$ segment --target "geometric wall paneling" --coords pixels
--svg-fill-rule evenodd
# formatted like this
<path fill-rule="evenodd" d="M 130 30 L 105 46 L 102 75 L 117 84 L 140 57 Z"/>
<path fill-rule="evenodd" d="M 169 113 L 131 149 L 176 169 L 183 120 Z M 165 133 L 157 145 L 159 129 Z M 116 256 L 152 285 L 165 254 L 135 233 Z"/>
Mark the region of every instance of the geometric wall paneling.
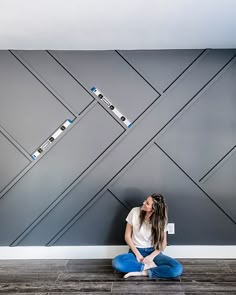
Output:
<path fill-rule="evenodd" d="M 20 63 L 9 51 L 0 51 L 0 81 L 1 97 L 0 120 L 0 125 L 31 155 L 47 138 L 51 134 L 67 119 L 73 120 L 74 116 Z"/>
<path fill-rule="evenodd" d="M 54 243 L 55 246 L 74 245 L 122 245 L 125 243 L 124 238 L 124 234 L 126 222 L 125 220 L 129 212 L 129 210 L 122 205 L 111 193 L 107 191 L 104 195 L 97 200 L 72 226 Z"/>
<path fill-rule="evenodd" d="M 87 175 L 71 190 L 66 195 L 57 205 L 50 210 L 46 216 L 35 225 L 31 229 L 27 234 L 23 234 L 13 246 L 39 246 L 54 245 L 54 241 L 61 237 L 64 231 L 67 230 L 63 228 L 66 227 L 77 218 L 78 213 L 81 214 L 80 211 L 87 207 L 87 205 L 93 198 L 95 194 L 93 191 L 99 190 L 99 186 L 103 186 L 103 178 L 109 175 L 103 175 L 101 170 L 97 171 L 96 167 L 90 171 L 88 175 Z M 100 196 L 96 196 L 96 199 L 102 197 Z M 91 179 L 91 173 L 93 177 Z"/>
<path fill-rule="evenodd" d="M 20 238 L 14 246 L 38 246 L 55 245 L 53 241 L 57 241 L 61 237 L 68 226 L 68 224 L 74 223 L 74 221 L 77 217 L 78 213 L 81 214 L 80 210 L 81 211 L 87 210 L 87 206 L 92 199 L 92 203 L 97 201 L 106 191 L 106 189 L 104 193 L 100 194 L 93 199 L 96 190 L 104 184 L 103 179 L 104 177 L 108 177 L 108 175 L 104 175 L 102 170 L 97 171 L 96 167 L 90 171 L 88 175 L 87 175 L 50 211 L 41 221 L 37 223 L 27 235 Z M 112 212 L 110 208 L 108 212 Z M 104 162 L 102 161 L 98 165 Z M 103 214 L 105 212 L 103 209 Z"/>
<path fill-rule="evenodd" d="M 117 52 L 113 51 L 52 51 L 50 52 L 71 74 L 92 94 L 91 88 L 95 87 L 130 121 L 132 122 L 160 95 L 150 87 L 121 57 Z"/>
<path fill-rule="evenodd" d="M 169 244 L 236 245 L 235 218 L 235 177 L 236 165 L 235 146 L 235 71 L 234 58 L 236 50 L 229 50 L 139 51 L 87 51 L 27 51 L 0 52 L 0 133 L 0 147 L 2 152 L 0 158 L 0 191 L 2 188 L 0 203 L 0 245 L 22 246 L 81 245 L 125 244 L 124 235 L 125 218 L 132 207 L 141 205 L 147 195 L 154 192 L 161 192 L 166 196 L 169 207 L 169 222 L 175 222 L 176 234 L 168 236 Z M 72 125 L 59 136 L 41 156 L 32 162 L 31 155 L 68 119 L 72 120 Z M 95 86 L 131 123 L 139 116 L 132 128 L 127 129 L 102 100 L 90 90 Z M 192 164 L 195 160 L 193 142 L 180 146 L 187 136 L 199 141 L 198 148 L 206 149 L 199 155 L 198 163 Z M 188 160 L 183 164 L 176 155 L 180 148 Z"/>
<path fill-rule="evenodd" d="M 174 222 L 176 230 L 175 235 L 169 235 L 168 240 L 176 245 L 181 244 L 187 245 L 212 244 L 219 245 L 223 243 L 228 245 L 236 243 L 236 228 L 234 223 L 204 194 L 202 190 L 197 187 L 175 164 L 172 160 L 168 157 L 154 144 L 140 157 L 134 163 L 109 189 L 121 202 L 130 206 L 140 206 L 145 198 L 153 192 L 161 192 L 166 198 L 169 210 L 169 222 Z"/>
<path fill-rule="evenodd" d="M 53 210 L 41 221 L 32 230 L 19 245 L 35 245 L 35 241 L 41 245 L 45 245 L 50 242 L 56 236 L 60 236 L 61 232 L 59 233 L 70 220 L 81 210 L 81 206 L 85 206 L 94 196 L 98 197 L 106 191 L 108 185 L 116 179 L 129 162 L 150 140 L 152 140 L 160 130 L 190 99 L 193 96 L 232 58 L 234 52 L 226 50 L 222 52 L 218 50 L 209 51 L 205 56 L 197 65 L 193 65 L 194 69 L 189 72 L 185 77 L 182 77 L 181 83 L 174 85 L 174 89 L 168 90 L 151 108 L 149 114 L 144 113 L 142 120 L 136 125 L 131 128 L 122 135 L 109 153 L 83 178 Z M 191 89 L 188 85 L 192 85 Z"/>
<path fill-rule="evenodd" d="M 219 51 L 210 51 L 201 62 L 199 62 L 195 70 L 190 72 L 190 78 L 187 76 L 183 78 L 181 82 L 171 91 L 167 91 L 165 95 L 157 100 L 160 102 L 152 106 L 152 110 L 143 119 L 135 128 L 131 128 L 130 131 L 118 145 L 113 148 L 112 153 L 108 154 L 104 160 L 97 165 L 95 170 L 91 171 L 87 185 L 89 184 L 89 190 L 94 191 L 91 193 L 96 194 L 96 185 L 98 185 L 98 191 L 102 183 L 106 183 L 116 175 L 116 173 L 126 165 L 134 155 L 140 151 L 160 130 L 196 93 L 200 89 L 215 75 L 216 71 L 219 71 L 225 64 L 228 60 L 232 58 L 233 53 L 226 50 L 224 56 Z M 96 184 L 96 180 L 99 174 L 100 183 Z M 188 88 L 189 84 L 193 84 L 193 88 Z M 194 81 L 196 85 L 194 87 Z"/>
<path fill-rule="evenodd" d="M 120 54 L 142 75 L 154 88 L 159 89 L 163 92 L 186 70 L 202 52 L 202 50 L 132 50 L 128 51 L 119 51 Z"/>
<path fill-rule="evenodd" d="M 0 151 L 1 149 L 0 158 L 0 192 L 22 171 L 30 162 L 9 140 L 0 132 Z"/>
<path fill-rule="evenodd" d="M 159 119 L 163 113 L 157 108 L 150 112 L 148 117 L 133 128 L 130 129 L 123 134 L 117 144 L 113 146 L 111 151 L 70 191 L 66 197 L 51 210 L 48 215 L 29 232 L 25 238 L 16 245 L 22 246 L 27 245 L 47 245 L 53 239 L 54 241 L 54 236 L 61 235 L 60 231 L 67 225 L 70 221 L 94 196 L 99 197 L 100 191 L 106 190 L 102 188 L 107 185 L 110 181 L 132 158 L 156 133 L 163 123 L 169 120 L 170 113 L 165 111 L 164 115 L 165 115 L 161 123 Z M 54 245 L 53 240 L 52 243 Z"/>
<path fill-rule="evenodd" d="M 236 63 L 233 63 L 224 73 L 220 75 L 209 88 L 205 89 L 189 108 L 170 126 L 165 131 L 158 139 L 158 144 L 192 177 L 197 181 L 202 177 L 231 149 L 235 146 L 236 142 L 235 128 L 236 124 Z"/>
<path fill-rule="evenodd" d="M 48 153 L 44 155 L 18 183 L 7 192 L 4 198 L 0 199 L 0 224 L 5 224 L 1 230 L 0 241 L 1 245 L 9 245 L 23 233 L 32 223 L 37 218 L 67 189 L 73 182 L 78 177 L 93 163 L 124 130 L 100 105 L 96 104 L 84 117 L 67 132 L 65 136 L 52 147 Z M 17 202 L 17 208 L 13 205 Z"/>
<path fill-rule="evenodd" d="M 229 156 L 223 160 L 223 163 L 221 163 L 213 170 L 211 172 L 203 181 L 202 186 L 205 191 L 209 194 L 224 211 L 236 221 L 236 162 L 236 154 L 234 149 L 233 153 Z"/>
<path fill-rule="evenodd" d="M 184 76 L 177 80 L 165 93 L 165 94 L 158 99 L 159 103 L 157 106 L 156 122 L 158 119 L 160 127 L 159 130 L 173 118 L 172 116 L 176 116 L 181 109 L 196 96 L 201 89 L 207 85 L 212 78 L 232 59 L 236 52 L 235 50 L 213 50 L 205 53 L 205 55 L 200 56 L 199 60 L 191 67 L 187 71 Z"/>
<path fill-rule="evenodd" d="M 73 189 L 69 191 L 67 195 L 38 223 L 31 230 L 22 240 L 20 238 L 17 245 L 21 246 L 28 245 L 47 245 L 54 237 L 58 233 L 63 229 L 66 224 L 68 224 L 81 209 L 96 196 L 96 198 L 100 196 L 100 191 L 133 156 L 143 145 L 149 138 L 152 134 L 149 133 L 149 129 L 144 128 L 140 130 L 138 127 L 143 124 L 140 122 L 134 129 L 130 129 L 120 136 L 120 138 L 116 141 L 118 142 L 106 156 L 100 161 L 96 165 L 89 173 L 79 181 Z M 153 126 L 150 126 L 150 130 L 153 131 Z M 139 136 L 139 140 L 137 140 L 137 136 Z"/>
<path fill-rule="evenodd" d="M 197 62 L 197 65 L 193 65 L 193 69 L 190 69 L 189 73 L 183 77 L 182 76 L 181 82 L 178 82 L 162 96 L 158 100 L 156 104 L 151 107 L 152 109 L 144 119 L 134 128 L 133 128 L 131 133 L 116 147 L 112 150 L 116 154 L 117 164 L 125 163 L 125 160 L 128 159 L 134 155 L 172 119 L 199 91 L 202 88 L 211 80 L 214 75 L 224 67 L 234 55 L 236 51 L 230 50 L 224 50 L 223 53 L 219 50 L 212 51 L 209 51 L 201 60 Z M 113 169 L 112 164 L 112 159 L 110 159 L 108 155 L 105 160 L 106 161 L 110 160 L 109 169 Z M 105 165 L 105 163 L 101 163 L 100 165 Z"/>
<path fill-rule="evenodd" d="M 138 124 L 125 133 L 122 139 L 102 161 L 98 163 L 96 167 L 83 179 L 79 185 L 87 195 L 90 195 L 90 199 L 100 191 L 104 185 L 110 181 L 130 160 L 137 153 L 141 150 L 175 114 L 186 104 L 191 96 L 192 96 L 207 83 L 216 72 L 220 70 L 233 55 L 233 51 L 224 51 L 224 54 L 217 50 L 213 51 L 210 51 L 200 63 L 199 61 L 199 68 L 197 67 L 188 75 L 191 75 L 191 79 L 186 76 L 175 88 L 177 94 L 175 97 L 173 89 L 169 96 L 169 90 L 163 99 L 156 105 L 151 107 L 152 109 L 148 114 L 148 116 L 144 116 L 143 120 Z M 189 84 L 193 84 L 192 79 L 197 85 L 191 89 L 186 93 Z"/>
<path fill-rule="evenodd" d="M 29 68 L 42 82 L 46 87 L 50 87 L 54 93 L 56 97 L 61 98 L 79 115 L 93 100 L 92 95 L 88 94 L 84 89 L 54 58 L 46 51 L 27 51 L 13 51 L 21 60 L 25 66 Z"/>

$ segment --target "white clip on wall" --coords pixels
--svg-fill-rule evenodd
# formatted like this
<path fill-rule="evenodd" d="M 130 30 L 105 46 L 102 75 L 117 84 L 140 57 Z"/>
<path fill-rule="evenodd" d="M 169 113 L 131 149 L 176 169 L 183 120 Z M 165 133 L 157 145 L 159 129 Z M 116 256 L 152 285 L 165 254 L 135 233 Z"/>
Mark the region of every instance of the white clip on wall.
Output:
<path fill-rule="evenodd" d="M 90 90 L 97 96 L 106 104 L 119 119 L 129 128 L 133 125 L 132 124 L 126 117 L 121 114 L 118 110 L 104 95 L 95 87 L 94 87 Z"/>
<path fill-rule="evenodd" d="M 37 149 L 32 156 L 31 156 L 34 161 L 49 145 L 64 131 L 72 122 L 73 121 L 69 120 L 70 119 L 66 120 L 64 124 L 49 137 L 40 147 L 40 148 Z"/>

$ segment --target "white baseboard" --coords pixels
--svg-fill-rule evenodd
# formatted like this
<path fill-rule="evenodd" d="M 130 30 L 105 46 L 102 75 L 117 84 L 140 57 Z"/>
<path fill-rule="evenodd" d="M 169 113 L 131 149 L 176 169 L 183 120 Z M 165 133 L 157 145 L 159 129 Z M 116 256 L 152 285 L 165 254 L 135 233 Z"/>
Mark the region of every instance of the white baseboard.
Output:
<path fill-rule="evenodd" d="M 0 259 L 89 259 L 112 258 L 119 254 L 127 252 L 128 248 L 127 246 L 53 246 L 49 247 L 37 246 L 28 246 L 24 247 L 0 247 Z M 164 253 L 174 258 L 195 258 L 218 259 L 236 259 L 236 246 L 169 246 L 165 249 Z"/>

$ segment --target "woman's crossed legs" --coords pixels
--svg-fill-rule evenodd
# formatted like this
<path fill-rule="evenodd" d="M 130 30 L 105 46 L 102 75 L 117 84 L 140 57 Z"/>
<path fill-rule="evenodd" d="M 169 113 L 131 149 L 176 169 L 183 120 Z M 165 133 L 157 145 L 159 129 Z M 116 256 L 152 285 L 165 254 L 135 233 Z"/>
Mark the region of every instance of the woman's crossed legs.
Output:
<path fill-rule="evenodd" d="M 119 255 L 114 258 L 112 262 L 113 268 L 121 272 L 127 273 L 124 278 L 131 276 L 148 276 L 151 278 L 173 278 L 177 277 L 181 275 L 183 271 L 183 266 L 176 260 L 166 255 L 161 252 L 154 258 L 153 263 L 149 264 L 145 264 L 137 261 L 136 257 L 131 250 L 129 253 Z M 148 256 L 154 250 L 150 248 L 138 248 L 140 254 L 144 257 Z"/>

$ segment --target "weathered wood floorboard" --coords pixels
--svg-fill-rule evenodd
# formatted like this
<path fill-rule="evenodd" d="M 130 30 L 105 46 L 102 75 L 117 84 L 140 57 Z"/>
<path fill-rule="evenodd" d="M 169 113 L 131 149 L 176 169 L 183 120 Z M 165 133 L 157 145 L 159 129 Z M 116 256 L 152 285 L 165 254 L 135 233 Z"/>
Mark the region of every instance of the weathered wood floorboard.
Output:
<path fill-rule="evenodd" d="M 27 295 L 25 294 L 46 295 L 56 295 L 63 294 L 67 295 L 84 294 L 111 294 L 115 295 L 122 294 L 152 294 L 175 295 L 231 295 L 236 294 L 236 260 L 196 259 L 181 259 L 180 261 L 184 266 L 184 272 L 181 277 L 174 280 L 152 279 L 145 277 L 132 277 L 124 280 L 122 273 L 114 272 L 111 265 L 111 259 L 104 259 L 86 260 L 0 260 L 0 294 L 11 295 L 16 294 Z"/>

